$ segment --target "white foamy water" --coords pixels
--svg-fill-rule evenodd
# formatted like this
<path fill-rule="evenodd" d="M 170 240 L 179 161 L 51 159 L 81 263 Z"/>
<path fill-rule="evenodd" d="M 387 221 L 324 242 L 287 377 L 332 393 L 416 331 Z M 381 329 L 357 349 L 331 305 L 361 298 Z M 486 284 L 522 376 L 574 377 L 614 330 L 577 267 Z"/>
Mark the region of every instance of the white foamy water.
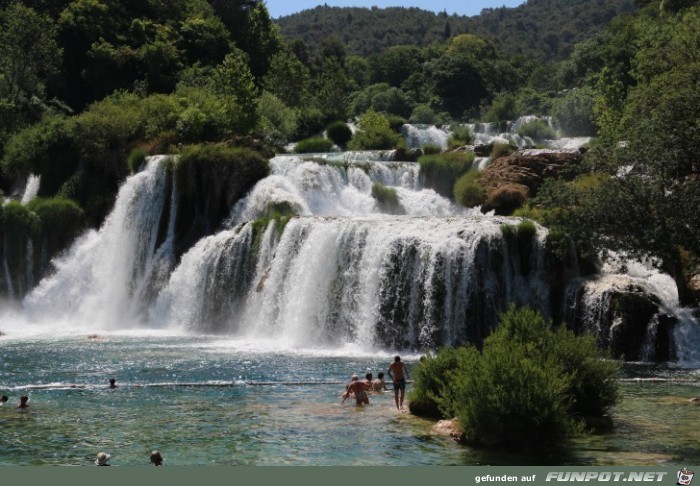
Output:
<path fill-rule="evenodd" d="M 151 158 L 144 171 L 129 178 L 120 189 L 115 207 L 99 231 L 89 231 L 74 244 L 67 255 L 55 261 L 56 271 L 54 275 L 43 280 L 33 292 L 25 298 L 23 305 L 27 317 L 32 320 L 69 323 L 73 326 L 92 328 L 112 328 L 127 325 L 136 321 L 140 303 L 134 300 L 135 290 L 143 285 L 142 280 L 148 276 L 155 262 L 156 242 L 161 215 L 166 198 L 165 188 L 166 184 L 164 157 Z"/>
<path fill-rule="evenodd" d="M 26 205 L 37 196 L 40 188 L 41 176 L 39 175 L 30 174 L 28 178 L 25 190 L 21 200 L 21 205 Z"/>

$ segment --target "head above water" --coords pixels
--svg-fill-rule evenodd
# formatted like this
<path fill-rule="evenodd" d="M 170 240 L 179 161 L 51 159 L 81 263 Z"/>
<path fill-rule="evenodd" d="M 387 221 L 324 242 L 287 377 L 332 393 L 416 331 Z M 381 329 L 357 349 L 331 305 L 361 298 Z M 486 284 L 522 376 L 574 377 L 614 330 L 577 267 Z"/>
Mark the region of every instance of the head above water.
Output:
<path fill-rule="evenodd" d="M 366 380 L 367 380 L 371 381 L 373 378 L 373 374 L 371 373 L 367 373 L 366 376 Z"/>
<path fill-rule="evenodd" d="M 99 452 L 96 457 L 95 464 L 98 466 L 102 466 L 109 465 L 108 463 L 111 456 L 108 454 L 104 452 Z"/>
<path fill-rule="evenodd" d="M 26 404 L 28 400 L 29 397 L 26 395 L 22 395 L 20 398 L 20 403 L 22 404 Z"/>
<path fill-rule="evenodd" d="M 155 450 L 151 452 L 150 456 L 150 460 L 153 464 L 157 466 L 161 466 L 163 461 L 163 460 L 162 456 L 160 452 L 156 450 Z"/>
<path fill-rule="evenodd" d="M 383 372 L 379 372 L 377 376 L 379 379 L 383 379 L 384 375 L 384 373 Z"/>
<path fill-rule="evenodd" d="M 0 398 L 0 402 L 4 403 L 8 401 L 9 399 L 7 395 L 2 395 Z"/>
<path fill-rule="evenodd" d="M 395 356 L 394 361 L 396 362 L 400 362 L 401 360 L 400 356 L 396 355 L 398 356 Z"/>

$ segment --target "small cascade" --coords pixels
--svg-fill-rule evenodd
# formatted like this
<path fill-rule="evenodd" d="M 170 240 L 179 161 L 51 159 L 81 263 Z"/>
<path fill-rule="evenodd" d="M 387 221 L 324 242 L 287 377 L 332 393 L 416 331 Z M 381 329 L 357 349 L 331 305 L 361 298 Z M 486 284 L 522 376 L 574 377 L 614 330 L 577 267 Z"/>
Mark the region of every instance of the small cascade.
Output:
<path fill-rule="evenodd" d="M 579 330 L 594 333 L 601 344 L 612 349 L 615 354 L 623 355 L 629 360 L 664 362 L 677 361 L 681 363 L 700 362 L 692 338 L 700 335 L 700 324 L 691 311 L 679 307 L 676 284 L 671 277 L 658 271 L 650 262 L 639 262 L 614 254 L 603 267 L 600 275 L 572 283 L 569 288 L 567 320 Z"/>
<path fill-rule="evenodd" d="M 166 287 L 161 293 L 151 311 L 151 322 L 160 327 L 173 327 L 185 330 L 201 332 L 230 332 L 241 302 L 244 298 L 252 280 L 255 267 L 255 252 L 253 246 L 253 224 L 246 223 L 203 239 L 185 255 L 177 269 L 172 275 Z"/>
<path fill-rule="evenodd" d="M 7 295 L 10 301 L 15 299 L 15 292 L 9 267 L 6 253 L 3 253 L 3 265 L 5 281 L 5 284 Z M 7 234 L 4 237 L 4 247 L 7 248 Z"/>
<path fill-rule="evenodd" d="M 427 145 L 439 146 L 442 150 L 446 150 L 448 146 L 449 130 L 439 128 L 434 125 L 422 125 L 404 124 L 401 130 L 403 137 L 409 148 L 421 148 Z"/>
<path fill-rule="evenodd" d="M 35 290 L 24 299 L 24 307 L 27 315 L 33 319 L 58 321 L 64 319 L 74 324 L 111 328 L 133 323 L 137 318 L 133 310 L 140 308 L 139 303 L 134 302 L 135 290 L 141 287 L 155 250 L 160 220 L 166 197 L 165 157 L 151 157 L 144 171 L 129 178 L 120 189 L 114 209 L 99 231 L 90 231 L 77 241 L 66 256 L 53 262 L 57 270 L 54 275 L 43 280 Z"/>
<path fill-rule="evenodd" d="M 28 204 L 30 201 L 36 197 L 40 189 L 41 175 L 30 174 L 28 178 L 24 192 L 21 200 L 21 204 L 24 205 Z"/>
<path fill-rule="evenodd" d="M 447 216 L 461 213 L 451 202 L 429 189 L 420 189 L 419 165 L 412 163 L 369 161 L 336 163 L 311 157 L 289 156 L 278 156 L 271 160 L 272 175 L 260 182 L 248 196 L 237 203 L 233 210 L 231 219 L 232 225 L 252 220 L 265 215 L 272 209 L 283 209 L 301 215 L 356 216 L 382 213 L 372 193 L 373 184 L 380 184 L 395 190 L 404 214 L 419 216 Z"/>

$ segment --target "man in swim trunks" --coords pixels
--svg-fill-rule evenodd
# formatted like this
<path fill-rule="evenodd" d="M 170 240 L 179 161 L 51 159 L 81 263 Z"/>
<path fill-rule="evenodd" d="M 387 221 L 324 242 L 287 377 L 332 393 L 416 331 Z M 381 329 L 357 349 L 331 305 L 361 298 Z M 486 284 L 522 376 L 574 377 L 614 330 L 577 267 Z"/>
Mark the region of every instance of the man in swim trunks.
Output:
<path fill-rule="evenodd" d="M 410 379 L 408 371 L 405 365 L 401 360 L 400 356 L 396 356 L 393 363 L 388 367 L 388 376 L 391 377 L 394 383 L 394 387 L 395 401 L 397 409 L 402 410 L 405 392 L 406 383 L 406 379 Z"/>
<path fill-rule="evenodd" d="M 364 381 L 359 380 L 356 376 L 353 376 L 353 380 L 351 382 L 347 387 L 347 392 L 355 395 L 356 405 L 369 404 L 368 396 L 366 392 L 370 386 Z"/>

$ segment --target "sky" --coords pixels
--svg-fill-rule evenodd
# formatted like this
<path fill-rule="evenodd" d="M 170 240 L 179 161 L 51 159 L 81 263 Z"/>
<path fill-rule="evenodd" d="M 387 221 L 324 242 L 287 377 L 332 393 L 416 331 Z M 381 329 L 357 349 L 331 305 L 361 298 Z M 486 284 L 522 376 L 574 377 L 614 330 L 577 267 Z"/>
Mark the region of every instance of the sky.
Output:
<path fill-rule="evenodd" d="M 514 7 L 524 4 L 526 0 L 406 0 L 266 0 L 266 5 L 270 14 L 274 18 L 291 14 L 299 11 L 316 7 L 325 3 L 330 6 L 347 7 L 367 7 L 376 6 L 381 8 L 390 7 L 416 7 L 437 12 L 446 10 L 449 15 L 453 13 L 470 16 L 478 15 L 483 8 Z"/>

